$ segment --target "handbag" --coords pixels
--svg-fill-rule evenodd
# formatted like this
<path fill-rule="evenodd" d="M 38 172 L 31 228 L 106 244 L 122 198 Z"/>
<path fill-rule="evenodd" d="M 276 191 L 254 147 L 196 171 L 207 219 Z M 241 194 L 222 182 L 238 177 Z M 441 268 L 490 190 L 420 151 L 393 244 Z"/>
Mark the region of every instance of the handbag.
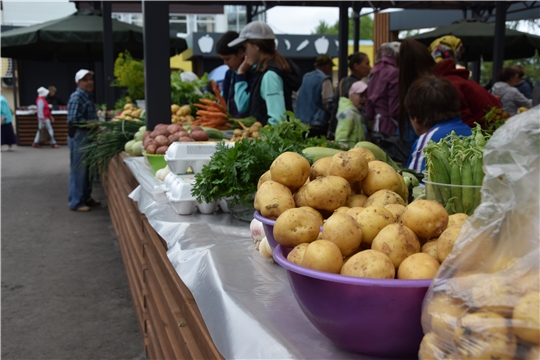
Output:
<path fill-rule="evenodd" d="M 51 140 L 50 135 L 44 123 L 43 122 L 41 129 L 39 129 L 39 143 L 43 143 L 48 142 Z"/>

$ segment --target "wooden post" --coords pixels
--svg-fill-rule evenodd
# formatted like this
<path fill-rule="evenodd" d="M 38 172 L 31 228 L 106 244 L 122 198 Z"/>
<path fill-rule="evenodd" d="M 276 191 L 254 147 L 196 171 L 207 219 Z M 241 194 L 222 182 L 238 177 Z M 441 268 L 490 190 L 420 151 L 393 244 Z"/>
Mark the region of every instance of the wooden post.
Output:
<path fill-rule="evenodd" d="M 389 13 L 375 13 L 374 20 L 374 38 L 373 43 L 374 41 L 373 49 L 375 55 L 378 49 L 383 43 L 391 41 L 390 39 L 389 22 Z"/>

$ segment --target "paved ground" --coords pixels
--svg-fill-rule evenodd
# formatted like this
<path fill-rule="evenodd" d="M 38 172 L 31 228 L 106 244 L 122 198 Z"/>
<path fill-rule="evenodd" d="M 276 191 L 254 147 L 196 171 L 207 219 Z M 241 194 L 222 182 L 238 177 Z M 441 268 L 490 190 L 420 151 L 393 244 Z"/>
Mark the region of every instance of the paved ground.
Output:
<path fill-rule="evenodd" d="M 143 341 L 138 326 L 123 264 L 101 185 L 94 186 L 94 198 L 102 200 L 103 205 L 88 213 L 77 213 L 68 210 L 67 195 L 69 164 L 69 150 L 64 145 L 61 149 L 21 147 L 12 152 L 1 152 L 1 163 L 1 355 L 2 359 L 137 359 L 143 357 Z"/>

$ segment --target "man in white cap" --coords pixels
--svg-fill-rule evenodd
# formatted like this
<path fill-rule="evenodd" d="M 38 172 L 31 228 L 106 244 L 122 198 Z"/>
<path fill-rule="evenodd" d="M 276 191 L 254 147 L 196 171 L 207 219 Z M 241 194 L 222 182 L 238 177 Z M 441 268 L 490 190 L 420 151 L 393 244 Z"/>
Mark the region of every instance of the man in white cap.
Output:
<path fill-rule="evenodd" d="M 52 148 L 59 148 L 59 146 L 54 138 L 54 132 L 51 124 L 54 120 L 48 103 L 46 99 L 47 95 L 49 94 L 49 90 L 43 87 L 37 89 L 38 96 L 36 100 L 38 123 L 38 128 L 32 147 L 40 148 L 39 141 L 40 143 L 40 132 L 44 125 L 45 126 L 50 136 L 50 144 Z"/>
<path fill-rule="evenodd" d="M 85 69 L 80 69 L 75 76 L 75 81 L 77 85 L 77 89 L 71 95 L 67 105 L 68 113 L 67 120 L 69 127 L 68 145 L 70 150 L 70 170 L 68 196 L 69 204 L 69 208 L 74 211 L 83 212 L 89 211 L 91 206 L 96 206 L 102 203 L 91 198 L 92 188 L 92 180 L 89 173 L 89 167 L 83 164 L 84 152 L 79 151 L 79 148 L 87 144 L 85 137 L 86 137 L 89 131 L 80 125 L 89 122 L 93 122 L 97 120 L 97 112 L 91 94 L 94 89 L 94 83 L 93 72 Z"/>

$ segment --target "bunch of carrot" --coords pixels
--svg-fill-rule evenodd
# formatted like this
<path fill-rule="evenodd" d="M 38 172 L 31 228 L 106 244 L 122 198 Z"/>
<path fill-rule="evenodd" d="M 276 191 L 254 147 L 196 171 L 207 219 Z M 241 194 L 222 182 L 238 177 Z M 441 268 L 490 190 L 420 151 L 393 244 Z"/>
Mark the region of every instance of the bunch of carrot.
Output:
<path fill-rule="evenodd" d="M 220 130 L 226 130 L 230 128 L 230 124 L 228 122 L 229 116 L 227 113 L 227 108 L 225 100 L 221 95 L 216 83 L 212 79 L 211 84 L 217 100 L 201 99 L 199 103 L 193 105 L 198 108 L 196 120 L 190 124 L 195 125 L 210 127 Z"/>

